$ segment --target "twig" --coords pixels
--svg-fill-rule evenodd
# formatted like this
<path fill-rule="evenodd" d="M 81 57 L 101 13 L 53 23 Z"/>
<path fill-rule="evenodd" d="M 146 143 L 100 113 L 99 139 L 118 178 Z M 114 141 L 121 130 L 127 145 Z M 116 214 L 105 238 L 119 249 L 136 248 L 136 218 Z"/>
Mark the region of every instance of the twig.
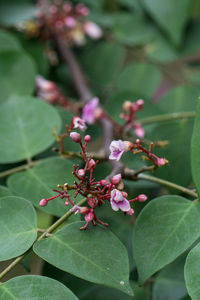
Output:
<path fill-rule="evenodd" d="M 144 125 L 153 123 L 169 121 L 181 119 L 191 119 L 195 118 L 195 112 L 191 111 L 192 112 L 181 112 L 166 114 L 158 115 L 150 117 L 144 118 L 145 119 L 140 119 L 137 121 Z"/>
<path fill-rule="evenodd" d="M 34 161 L 31 161 L 28 163 L 14 168 L 4 171 L 0 173 L 0 178 L 2 178 L 15 173 L 21 171 L 26 170 L 34 166 L 43 161 L 44 160 L 38 160 Z"/>

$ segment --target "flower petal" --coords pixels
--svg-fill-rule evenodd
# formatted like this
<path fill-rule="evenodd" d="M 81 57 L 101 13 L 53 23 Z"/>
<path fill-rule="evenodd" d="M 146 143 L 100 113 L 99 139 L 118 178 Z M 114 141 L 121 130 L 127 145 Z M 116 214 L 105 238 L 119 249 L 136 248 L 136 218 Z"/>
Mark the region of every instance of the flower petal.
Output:
<path fill-rule="evenodd" d="M 125 197 L 124 200 L 117 203 L 119 208 L 123 211 L 125 212 L 130 210 L 131 206 L 130 208 L 130 203 L 129 202 Z"/>

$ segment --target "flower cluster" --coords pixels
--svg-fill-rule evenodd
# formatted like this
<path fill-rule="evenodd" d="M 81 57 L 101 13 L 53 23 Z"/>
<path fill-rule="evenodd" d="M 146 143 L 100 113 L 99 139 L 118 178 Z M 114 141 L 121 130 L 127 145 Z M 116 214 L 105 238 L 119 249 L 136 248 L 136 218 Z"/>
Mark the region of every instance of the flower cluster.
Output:
<path fill-rule="evenodd" d="M 98 39 L 102 36 L 102 32 L 100 28 L 96 23 L 87 20 L 84 18 L 90 14 L 89 9 L 85 5 L 81 3 L 74 5 L 69 1 L 67 2 L 63 2 L 59 0 L 49 1 L 41 0 L 43 1 L 38 1 L 38 6 L 39 10 L 37 15 L 41 30 L 46 37 L 48 37 L 48 34 L 55 34 L 62 35 L 70 44 L 83 45 L 85 42 L 85 36 L 87 35 L 93 39 Z"/>
<path fill-rule="evenodd" d="M 86 148 L 91 139 L 90 135 L 86 135 L 83 142 L 80 134 L 72 129 L 80 129 L 83 131 L 86 129 L 84 120 L 76 116 L 72 120 L 71 124 L 68 128 L 67 133 L 74 142 L 79 144 L 81 149 L 80 155 L 81 155 L 85 163 L 84 168 L 79 168 L 78 164 L 74 166 L 73 175 L 75 180 L 72 186 L 67 183 L 58 186 L 61 190 L 55 189 L 53 190 L 57 193 L 55 196 L 48 199 L 42 199 L 40 202 L 40 206 L 46 206 L 48 202 L 59 197 L 65 200 L 65 206 L 72 205 L 71 212 L 84 214 L 86 223 L 81 229 L 82 230 L 87 228 L 90 222 L 95 226 L 97 222 L 107 227 L 108 225 L 100 220 L 96 215 L 95 208 L 104 205 L 105 201 L 109 201 L 113 210 L 116 211 L 120 210 L 129 215 L 133 215 L 134 211 L 131 207 L 130 203 L 136 201 L 143 202 L 147 200 L 147 196 L 142 194 L 135 198 L 127 201 L 128 196 L 126 192 L 120 190 L 120 185 L 122 178 L 121 174 L 114 175 L 109 183 L 106 179 L 96 181 L 93 175 L 95 169 L 98 163 L 92 157 L 87 155 Z M 78 194 L 86 198 L 88 206 L 80 207 L 72 200 L 70 192 L 71 190 L 75 191 L 74 199 Z"/>

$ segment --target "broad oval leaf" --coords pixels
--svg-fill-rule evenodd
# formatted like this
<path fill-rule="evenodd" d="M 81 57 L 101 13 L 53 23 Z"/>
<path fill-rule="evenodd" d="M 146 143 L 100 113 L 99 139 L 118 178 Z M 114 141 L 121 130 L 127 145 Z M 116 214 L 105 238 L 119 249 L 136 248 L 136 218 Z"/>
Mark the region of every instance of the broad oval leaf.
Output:
<path fill-rule="evenodd" d="M 22 254 L 31 247 L 37 236 L 37 220 L 36 213 L 34 209 L 30 203 L 26 200 L 22 198 L 13 196 L 9 196 L 0 198 L 0 208 L 1 212 L 0 225 L 1 230 L 0 239 L 0 261 L 9 260 L 7 259 L 13 258 Z"/>
<path fill-rule="evenodd" d="M 2 30 L 0 30 L 0 52 L 8 50 L 20 50 L 22 49 L 20 44 L 16 37 L 10 33 L 6 31 Z"/>
<path fill-rule="evenodd" d="M 200 99 L 197 106 L 195 122 L 192 136 L 191 147 L 191 160 L 192 174 L 195 185 L 199 196 L 200 196 L 200 157 L 199 153 L 200 145 Z"/>
<path fill-rule="evenodd" d="M 155 199 L 151 202 L 143 209 L 136 222 L 134 233 L 133 247 L 135 260 L 139 274 L 139 280 L 141 284 L 154 273 L 177 258 L 181 254 L 200 236 L 200 207 L 199 203 L 190 201 L 180 196 L 163 196 Z"/>
<path fill-rule="evenodd" d="M 35 85 L 36 68 L 32 58 L 23 52 L 15 51 L 4 51 L 0 53 L 0 88 L 1 92 L 0 99 L 0 103 L 5 102 L 9 96 L 14 94 L 23 95 L 29 95 L 33 92 Z"/>
<path fill-rule="evenodd" d="M 67 208 L 64 204 L 64 199 L 57 198 L 57 199 L 50 201 L 46 207 L 40 207 L 39 204 L 40 200 L 44 198 L 49 198 L 57 194 L 51 190 L 56 188 L 58 184 L 62 184 L 66 183 L 73 184 L 73 178 L 72 174 L 73 168 L 73 163 L 69 160 L 64 159 L 60 158 L 49 158 L 35 166 L 31 169 L 27 171 L 20 172 L 12 175 L 8 178 L 8 185 L 10 189 L 13 193 L 26 199 L 32 202 L 34 205 L 42 210 L 54 215 L 59 216 L 63 215 L 66 211 Z"/>
<path fill-rule="evenodd" d="M 78 298 L 73 294 L 71 290 L 61 283 L 55 280 L 44 276 L 34 275 L 25 275 L 23 276 L 19 276 L 11 279 L 4 283 L 0 285 L 0 299 L 3 300 L 29 300 L 33 299 L 42 300 L 48 299 L 49 300 L 61 300 L 65 299 L 70 300 L 78 300 Z"/>
<path fill-rule="evenodd" d="M 8 163 L 20 161 L 24 159 L 29 158 L 41 152 L 49 147 L 54 142 L 54 138 L 52 134 L 55 127 L 60 129 L 61 125 L 61 120 L 56 110 L 50 105 L 37 98 L 20 98 L 11 96 L 7 102 L 1 105 L 0 114 L 0 139 L 2 143 L 0 150 L 0 163 Z"/>
<path fill-rule="evenodd" d="M 116 288 L 132 296 L 132 290 L 129 283 L 129 270 L 128 255 L 125 248 L 118 238 L 107 229 L 99 226 L 90 228 L 84 232 L 79 229 L 85 222 L 75 222 L 63 228 L 49 238 L 38 242 L 34 246 L 35 253 L 51 264 L 63 270 L 83 279 L 110 287 Z"/>
<path fill-rule="evenodd" d="M 0 185 L 0 197 L 11 196 L 13 196 L 13 194 L 7 187 Z"/>
<path fill-rule="evenodd" d="M 199 300 L 200 298 L 200 243 L 198 243 L 190 252 L 187 257 L 185 265 L 184 273 L 185 277 L 186 285 L 188 292 L 192 299 L 193 300 Z"/>

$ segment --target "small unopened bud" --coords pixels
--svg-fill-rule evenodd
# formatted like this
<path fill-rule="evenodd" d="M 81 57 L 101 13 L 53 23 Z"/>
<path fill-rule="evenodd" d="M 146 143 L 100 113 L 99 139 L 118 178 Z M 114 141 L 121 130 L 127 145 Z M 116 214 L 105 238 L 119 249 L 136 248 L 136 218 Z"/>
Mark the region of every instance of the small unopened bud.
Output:
<path fill-rule="evenodd" d="M 138 107 L 139 110 L 143 108 L 144 102 L 144 100 L 142 99 L 140 99 L 136 101 L 136 103 Z"/>
<path fill-rule="evenodd" d="M 88 212 L 85 216 L 86 223 L 87 222 L 89 222 L 93 220 L 94 218 L 94 213 L 92 211 Z"/>
<path fill-rule="evenodd" d="M 145 202 L 148 198 L 145 194 L 141 194 L 137 197 L 139 202 Z"/>
<path fill-rule="evenodd" d="M 104 110 L 103 109 L 98 107 L 95 112 L 95 120 L 99 120 L 104 117 L 105 113 L 104 115 Z"/>
<path fill-rule="evenodd" d="M 117 185 L 120 183 L 121 179 L 121 174 L 120 173 L 114 176 L 113 177 L 111 181 L 112 184 Z"/>
<path fill-rule="evenodd" d="M 87 143 L 90 142 L 91 138 L 91 136 L 90 135 L 86 135 L 84 139 L 86 143 L 87 141 Z"/>
<path fill-rule="evenodd" d="M 125 141 L 123 142 L 125 147 L 125 152 L 129 151 L 133 149 L 134 145 L 132 142 L 128 141 Z"/>
<path fill-rule="evenodd" d="M 132 102 L 130 101 L 125 101 L 123 105 L 123 110 L 125 111 L 129 111 L 132 105 Z"/>
<path fill-rule="evenodd" d="M 85 175 L 85 170 L 83 169 L 79 169 L 78 171 L 78 175 L 82 177 Z"/>
<path fill-rule="evenodd" d="M 128 194 L 126 192 L 122 191 L 121 193 L 123 196 L 123 197 L 127 198 Z"/>
<path fill-rule="evenodd" d="M 42 199 L 39 204 L 41 207 L 42 205 L 42 207 L 47 205 L 48 204 L 48 200 L 46 199 Z"/>
<path fill-rule="evenodd" d="M 138 124 L 135 124 L 135 128 L 134 132 L 139 138 L 143 138 L 145 134 L 145 132 L 143 128 L 142 128 L 140 123 L 136 123 Z"/>
<path fill-rule="evenodd" d="M 88 169 L 90 170 L 93 166 L 94 168 L 95 163 L 96 162 L 92 159 L 91 158 L 88 164 Z"/>
<path fill-rule="evenodd" d="M 129 215 L 133 215 L 134 213 L 134 211 L 131 207 L 126 213 Z"/>
<path fill-rule="evenodd" d="M 69 17 L 65 18 L 64 23 L 65 21 L 65 25 L 69 28 L 72 28 L 76 26 L 76 19 L 74 17 L 68 16 Z"/>
<path fill-rule="evenodd" d="M 100 185 L 103 186 L 107 185 L 108 183 L 108 181 L 104 179 L 102 180 L 100 180 Z"/>
<path fill-rule="evenodd" d="M 71 132 L 70 135 L 71 138 L 74 142 L 79 143 L 81 142 L 81 135 L 79 133 L 75 132 Z"/>
<path fill-rule="evenodd" d="M 167 161 L 163 158 L 157 158 L 157 164 L 158 166 L 162 166 L 168 163 L 168 161 Z"/>
<path fill-rule="evenodd" d="M 141 143 L 140 139 L 136 139 L 136 143 L 139 144 Z"/>
<path fill-rule="evenodd" d="M 69 203 L 66 199 L 65 204 L 66 207 L 67 205 L 68 207 Z"/>

